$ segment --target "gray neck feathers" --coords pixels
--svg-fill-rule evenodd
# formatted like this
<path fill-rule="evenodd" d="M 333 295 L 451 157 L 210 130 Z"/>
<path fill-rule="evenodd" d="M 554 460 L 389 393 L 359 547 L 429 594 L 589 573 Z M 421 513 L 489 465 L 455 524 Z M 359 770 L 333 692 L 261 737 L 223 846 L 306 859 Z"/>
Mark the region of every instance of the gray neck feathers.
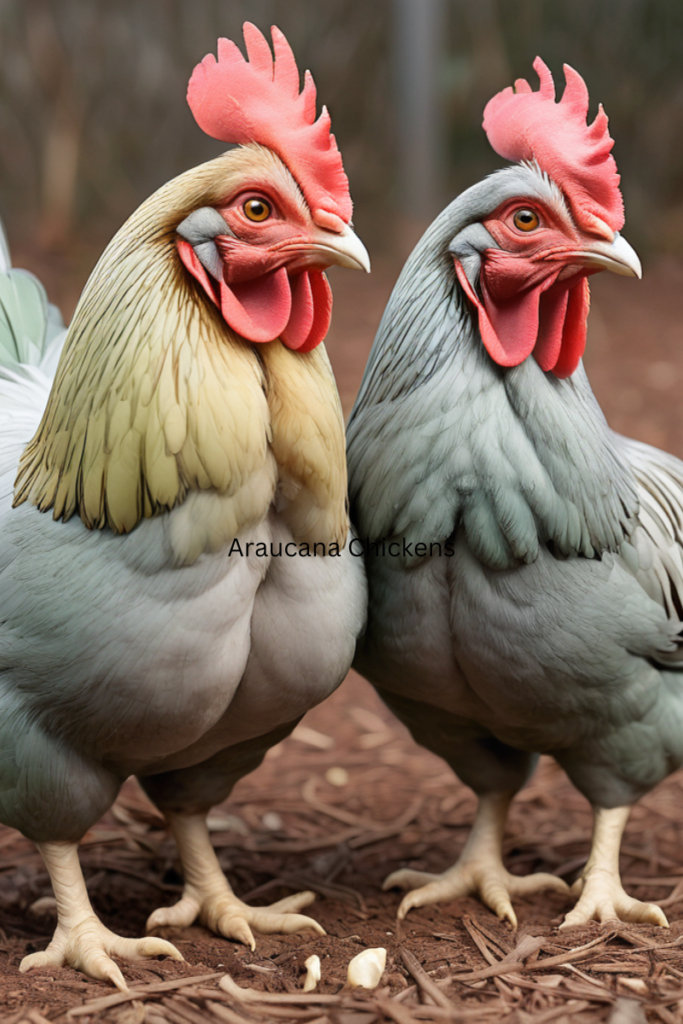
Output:
<path fill-rule="evenodd" d="M 473 552 L 485 564 L 498 570 L 536 559 L 540 544 L 548 544 L 557 555 L 593 557 L 607 550 L 617 550 L 631 530 L 638 507 L 632 471 L 618 454 L 612 435 L 594 398 L 582 366 L 566 381 L 543 372 L 532 357 L 516 368 L 505 370 L 492 361 L 481 343 L 475 314 L 459 288 L 448 247 L 455 236 L 499 205 L 519 184 L 513 177 L 524 169 L 510 168 L 468 190 L 440 215 L 422 238 L 403 269 L 381 321 L 347 433 L 352 513 L 359 536 L 377 540 L 395 536 L 417 543 L 443 542 L 461 528 Z M 526 191 L 513 191 L 514 196 L 534 193 L 525 175 Z"/>

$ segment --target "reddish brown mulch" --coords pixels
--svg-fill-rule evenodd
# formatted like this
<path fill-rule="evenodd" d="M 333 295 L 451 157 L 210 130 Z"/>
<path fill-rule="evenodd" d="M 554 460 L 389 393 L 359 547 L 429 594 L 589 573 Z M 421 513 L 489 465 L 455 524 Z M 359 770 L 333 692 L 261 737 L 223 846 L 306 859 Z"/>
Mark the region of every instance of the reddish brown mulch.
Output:
<path fill-rule="evenodd" d="M 132 991 L 127 998 L 68 969 L 18 974 L 21 956 L 46 944 L 54 922 L 49 909 L 40 916 L 32 906 L 51 892 L 44 867 L 32 844 L 10 830 L 1 830 L 0 908 L 3 1022 L 115 1020 L 119 1024 L 192 1024 L 204 1019 L 240 1024 L 290 1019 L 335 1024 L 370 1024 L 375 1020 L 409 1024 L 419 1021 L 604 1021 L 680 1020 L 683 1013 L 683 858 L 681 852 L 682 779 L 675 776 L 636 806 L 623 845 L 622 868 L 627 889 L 638 898 L 661 901 L 673 925 L 666 932 L 650 926 L 591 925 L 560 934 L 557 927 L 567 904 L 562 897 L 547 895 L 516 903 L 520 924 L 517 934 L 472 898 L 412 912 L 400 928 L 394 920 L 399 894 L 379 890 L 384 875 L 404 864 L 437 871 L 451 864 L 464 843 L 475 801 L 440 760 L 416 747 L 363 681 L 352 675 L 333 698 L 310 714 L 293 736 L 271 752 L 261 768 L 238 785 L 229 802 L 211 815 L 212 834 L 223 865 L 241 896 L 264 904 L 303 887 L 321 894 L 312 912 L 327 930 L 328 936 L 260 937 L 255 952 L 197 928 L 166 932 L 185 955 L 187 964 L 159 961 L 121 965 Z M 110 815 L 85 837 L 81 856 L 95 907 L 109 927 L 124 934 L 139 935 L 152 908 L 176 899 L 180 884 L 174 849 L 155 811 L 131 781 Z M 553 763 L 546 761 L 514 805 L 506 842 L 506 862 L 514 872 L 553 871 L 571 880 L 588 855 L 590 810 Z M 377 946 L 388 949 L 388 967 L 377 991 L 354 993 L 344 987 L 348 962 L 360 949 Z M 316 994 L 301 993 L 305 960 L 314 951 L 321 957 L 323 978 Z M 225 974 L 250 992 L 239 996 L 218 986 Z"/>
<path fill-rule="evenodd" d="M 562 934 L 557 929 L 567 905 L 560 897 L 545 895 L 515 904 L 521 926 L 516 934 L 473 899 L 412 912 L 399 930 L 394 917 L 400 895 L 380 892 L 382 878 L 404 864 L 438 871 L 451 864 L 465 841 L 475 801 L 439 760 L 416 747 L 364 683 L 352 676 L 332 699 L 306 717 L 305 728 L 272 752 L 260 770 L 239 784 L 227 806 L 211 817 L 221 861 L 240 895 L 264 904 L 305 886 L 321 893 L 311 911 L 329 932 L 327 937 L 304 936 L 259 938 L 256 953 L 196 928 L 168 934 L 186 956 L 187 964 L 159 961 L 121 965 L 132 991 L 128 999 L 69 970 L 19 975 L 21 956 L 48 943 L 55 919 L 28 909 L 51 892 L 44 868 L 31 843 L 0 827 L 0 1023 L 87 1021 L 256 1024 L 293 1020 L 324 1024 L 416 1024 L 420 1021 L 501 1021 L 505 1024 L 681 1022 L 683 1014 L 683 781 L 679 773 L 635 807 L 622 849 L 622 869 L 627 890 L 638 898 L 661 901 L 672 925 L 666 933 L 651 926 L 591 925 Z M 642 284 L 602 274 L 595 284 L 588 353 L 589 374 L 610 422 L 620 430 L 683 456 L 683 418 L 680 414 L 683 266 L 671 262 L 647 268 Z M 175 899 L 181 887 L 175 854 L 160 821 L 133 784 L 128 784 L 113 812 L 88 835 L 81 854 L 94 903 L 106 924 L 125 935 L 140 935 L 152 908 Z M 553 764 L 547 760 L 514 805 L 506 841 L 507 862 L 512 871 L 550 870 L 570 880 L 587 858 L 591 821 L 587 805 Z M 379 260 L 372 277 L 334 273 L 335 315 L 329 347 L 346 411 L 350 410 L 373 334 L 398 268 Z M 82 286 L 88 257 L 38 261 L 27 252 L 15 262 L 34 268 L 67 310 Z M 372 946 L 386 946 L 389 962 L 378 991 L 354 994 L 344 987 L 348 962 L 359 950 Z M 318 993 L 302 996 L 303 961 L 314 951 L 321 957 L 323 976 Z M 345 785 L 332 785 L 326 773 L 335 766 L 349 773 Z M 257 996 L 218 987 L 225 974 Z"/>

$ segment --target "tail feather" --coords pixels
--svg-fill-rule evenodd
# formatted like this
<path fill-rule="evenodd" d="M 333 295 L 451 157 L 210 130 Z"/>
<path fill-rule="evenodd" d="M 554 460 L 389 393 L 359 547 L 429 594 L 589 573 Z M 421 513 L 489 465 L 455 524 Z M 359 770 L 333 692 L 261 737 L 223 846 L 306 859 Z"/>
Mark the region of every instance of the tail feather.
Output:
<path fill-rule="evenodd" d="M 20 455 L 37 428 L 46 404 L 55 370 L 66 335 L 66 330 L 59 310 L 49 302 L 44 288 L 34 275 L 26 271 L 12 268 L 5 233 L 0 221 L 0 507 L 4 505 L 11 493 Z"/>
<path fill-rule="evenodd" d="M 61 315 L 55 306 L 48 302 L 45 289 L 35 276 L 25 270 L 10 269 L 0 273 L 0 375 L 3 369 L 15 369 L 19 365 L 40 366 L 47 373 L 54 370 L 66 333 Z M 0 246 L 0 261 L 3 255 Z"/>

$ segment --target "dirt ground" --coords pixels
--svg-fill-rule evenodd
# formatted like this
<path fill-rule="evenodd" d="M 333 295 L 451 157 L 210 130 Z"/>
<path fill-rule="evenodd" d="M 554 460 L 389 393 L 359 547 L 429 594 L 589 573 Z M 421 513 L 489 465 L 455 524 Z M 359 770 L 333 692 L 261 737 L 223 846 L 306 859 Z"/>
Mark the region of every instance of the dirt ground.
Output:
<path fill-rule="evenodd" d="M 621 866 L 627 892 L 665 907 L 670 930 L 614 923 L 557 931 L 568 902 L 553 894 L 515 902 L 520 926 L 515 934 L 473 898 L 412 912 L 399 928 L 395 918 L 399 894 L 381 891 L 382 878 L 401 865 L 437 871 L 451 865 L 464 844 L 474 808 L 473 796 L 436 757 L 417 747 L 364 681 L 352 673 L 337 693 L 308 716 L 292 737 L 272 750 L 259 770 L 243 781 L 210 821 L 221 862 L 241 898 L 266 903 L 304 887 L 320 894 L 311 911 L 329 934 L 260 938 L 255 952 L 196 927 L 165 933 L 185 955 L 186 964 L 158 961 L 121 965 L 132 991 L 127 998 L 70 970 L 19 975 L 18 965 L 25 953 L 45 947 L 54 925 L 47 874 L 34 847 L 15 832 L 0 827 L 0 1022 L 112 1021 L 121 1024 L 308 1021 L 314 1024 L 415 1024 L 419 1021 L 498 1021 L 515 1024 L 609 1021 L 613 1024 L 683 1021 L 683 778 L 675 774 L 635 807 L 623 842 Z M 683 456 L 683 416 L 680 412 L 683 264 L 654 263 L 641 284 L 602 274 L 595 282 L 587 364 L 598 397 L 613 427 Z M 140 935 L 150 911 L 177 898 L 181 881 L 173 847 L 158 816 L 133 782 L 128 782 L 112 812 L 84 838 L 82 860 L 94 905 L 108 926 L 125 935 Z M 506 863 L 512 872 L 551 871 L 571 881 L 587 858 L 591 821 L 589 807 L 554 764 L 546 759 L 514 804 L 506 839 Z M 398 268 L 380 259 L 371 278 L 334 273 L 335 317 L 329 345 L 346 412 L 350 410 L 372 337 Z M 87 251 L 64 262 L 18 250 L 14 263 L 34 268 L 69 315 L 91 258 Z M 362 949 L 379 946 L 387 948 L 387 970 L 373 993 L 345 988 L 348 960 Z M 315 994 L 302 994 L 303 963 L 314 952 L 322 959 L 322 980 Z"/>

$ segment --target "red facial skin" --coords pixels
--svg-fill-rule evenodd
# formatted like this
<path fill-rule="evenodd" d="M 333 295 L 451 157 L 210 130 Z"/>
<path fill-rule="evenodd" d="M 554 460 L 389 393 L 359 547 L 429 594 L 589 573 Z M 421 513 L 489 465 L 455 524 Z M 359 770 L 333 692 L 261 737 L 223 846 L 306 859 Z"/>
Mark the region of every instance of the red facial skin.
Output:
<path fill-rule="evenodd" d="M 457 276 L 467 296 L 478 307 L 480 332 L 489 354 L 500 366 L 517 366 L 532 353 L 543 370 L 552 372 L 559 377 L 569 376 L 576 368 L 585 348 L 586 320 L 589 308 L 589 293 L 587 277 L 600 268 L 586 266 L 578 255 L 603 239 L 588 236 L 553 210 L 534 200 L 516 199 L 505 203 L 483 223 L 501 249 L 488 249 L 483 255 L 480 277 L 481 298 L 470 285 L 461 266 L 456 262 Z M 534 229 L 524 231 L 514 223 L 514 214 L 521 210 L 529 210 L 537 215 L 539 223 Z"/>
<path fill-rule="evenodd" d="M 223 206 L 216 207 L 237 237 L 221 234 L 214 239 L 223 263 L 223 282 L 216 282 L 207 274 L 189 243 L 180 240 L 178 247 L 181 259 L 209 296 L 220 308 L 227 323 L 238 334 L 252 342 L 270 342 L 279 336 L 287 346 L 302 352 L 309 351 L 322 341 L 327 332 L 331 315 L 332 299 L 328 283 L 322 271 L 333 262 L 319 236 L 321 232 L 315 228 L 296 202 L 267 184 L 257 188 L 240 191 Z M 252 199 L 265 201 L 270 208 L 270 215 L 262 221 L 251 220 L 245 213 L 245 205 Z"/>

